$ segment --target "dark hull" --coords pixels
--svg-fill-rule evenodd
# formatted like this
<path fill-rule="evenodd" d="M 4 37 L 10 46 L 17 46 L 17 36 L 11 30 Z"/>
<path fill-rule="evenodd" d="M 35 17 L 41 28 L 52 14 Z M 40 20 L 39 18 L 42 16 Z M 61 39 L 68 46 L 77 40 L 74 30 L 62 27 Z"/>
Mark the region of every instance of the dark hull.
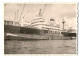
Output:
<path fill-rule="evenodd" d="M 48 30 L 43 30 L 32 28 L 24 27 L 16 26 L 8 25 L 4 25 L 4 34 L 5 32 L 4 36 L 5 34 L 5 39 L 48 39 L 48 36 L 44 34 L 46 34 L 48 33 Z M 9 34 L 14 34 L 12 35 L 7 35 Z M 17 36 L 12 36 L 15 35 Z"/>
<path fill-rule="evenodd" d="M 76 33 L 71 33 L 65 32 L 61 32 L 62 35 L 68 37 L 76 37 Z"/>
<path fill-rule="evenodd" d="M 76 37 L 76 33 L 70 33 L 62 32 L 63 36 L 64 36 L 66 37 L 61 37 L 60 34 L 51 34 L 51 36 L 48 32 L 50 31 L 46 30 L 42 30 L 33 28 L 22 27 L 18 26 L 7 25 L 4 25 L 4 31 L 5 39 L 53 39 L 51 40 L 56 39 L 57 41 L 57 39 L 61 40 L 62 39 L 71 39 L 69 38 L 73 36 Z M 9 35 L 7 36 L 8 33 L 13 34 L 18 36 L 13 36 Z"/>
<path fill-rule="evenodd" d="M 32 28 L 24 27 L 16 26 L 8 25 L 4 25 L 4 32 L 9 33 L 13 33 L 26 34 L 44 34 L 48 33 L 48 30 L 43 30 Z"/>

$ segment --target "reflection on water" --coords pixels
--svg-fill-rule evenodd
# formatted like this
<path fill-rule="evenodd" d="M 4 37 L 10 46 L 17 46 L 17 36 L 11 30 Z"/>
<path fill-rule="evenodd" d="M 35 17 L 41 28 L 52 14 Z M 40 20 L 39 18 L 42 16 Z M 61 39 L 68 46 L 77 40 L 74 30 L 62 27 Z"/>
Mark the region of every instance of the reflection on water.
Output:
<path fill-rule="evenodd" d="M 76 40 L 22 40 L 24 41 L 16 40 L 6 40 L 4 44 L 4 53 L 7 54 L 76 54 Z"/>

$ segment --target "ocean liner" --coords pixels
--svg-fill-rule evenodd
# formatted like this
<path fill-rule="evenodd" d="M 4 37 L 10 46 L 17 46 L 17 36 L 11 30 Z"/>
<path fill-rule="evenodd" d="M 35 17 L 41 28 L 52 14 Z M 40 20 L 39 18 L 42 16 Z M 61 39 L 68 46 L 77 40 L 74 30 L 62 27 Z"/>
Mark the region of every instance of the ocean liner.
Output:
<path fill-rule="evenodd" d="M 61 36 L 61 34 L 66 37 L 66 36 L 69 37 L 76 36 L 76 33 L 67 32 L 63 32 L 63 31 L 61 33 L 60 26 L 60 25 L 55 24 L 55 19 L 51 18 L 48 23 L 47 23 L 45 18 L 43 18 L 43 14 L 45 10 L 46 4 L 44 8 L 42 12 L 42 9 L 40 9 L 39 14 L 37 17 L 30 22 L 29 21 L 27 25 L 27 21 L 26 23 L 23 27 L 20 22 L 22 20 L 17 21 L 19 22 L 11 21 L 4 20 L 4 31 L 5 39 L 62 39 Z M 25 6 L 24 4 L 20 17 L 21 17 L 22 14 Z M 63 29 L 64 31 L 64 23 L 66 22 L 63 22 Z"/>
<path fill-rule="evenodd" d="M 40 9 L 40 11 L 39 11 L 39 16 L 37 16 L 37 18 L 33 19 L 30 23 L 29 25 L 26 23 L 26 25 L 25 26 L 21 26 L 21 24 L 20 24 L 20 20 L 18 22 L 15 22 L 15 21 L 6 21 L 6 20 L 4 20 L 4 32 L 5 32 L 5 39 L 9 39 L 10 38 L 10 39 L 13 38 L 16 39 L 17 36 L 18 38 L 25 38 L 25 39 L 50 39 L 50 37 L 52 34 L 60 34 L 60 26 L 54 25 L 55 20 L 54 19 L 50 19 L 50 22 L 51 24 L 47 24 L 44 18 L 42 17 L 43 16 L 43 13 L 41 13 L 42 12 L 42 9 Z M 24 9 L 25 5 L 23 7 L 20 17 L 20 18 Z M 43 10 L 44 13 L 45 9 Z M 45 8 L 46 6 L 44 7 Z M 18 15 L 17 15 L 18 16 Z M 52 22 L 52 23 L 51 22 Z M 51 34 L 51 35 L 50 34 Z M 15 37 L 15 38 L 14 37 Z"/>

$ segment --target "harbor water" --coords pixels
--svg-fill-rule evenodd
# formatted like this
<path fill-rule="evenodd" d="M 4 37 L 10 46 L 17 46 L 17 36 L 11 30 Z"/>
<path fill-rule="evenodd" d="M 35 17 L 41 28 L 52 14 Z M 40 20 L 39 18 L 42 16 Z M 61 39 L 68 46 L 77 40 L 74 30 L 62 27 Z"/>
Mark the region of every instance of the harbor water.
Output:
<path fill-rule="evenodd" d="M 76 50 L 77 50 L 76 46 L 77 46 L 76 40 L 5 40 L 4 45 L 4 54 L 76 54 Z"/>

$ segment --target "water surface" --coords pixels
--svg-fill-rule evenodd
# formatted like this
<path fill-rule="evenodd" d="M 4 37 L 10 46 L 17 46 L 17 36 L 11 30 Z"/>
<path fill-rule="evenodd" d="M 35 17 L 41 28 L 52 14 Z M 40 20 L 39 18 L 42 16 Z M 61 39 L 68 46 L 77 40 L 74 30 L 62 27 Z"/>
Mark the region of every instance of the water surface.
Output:
<path fill-rule="evenodd" d="M 4 53 L 7 54 L 76 54 L 76 40 L 6 40 L 4 43 Z"/>

